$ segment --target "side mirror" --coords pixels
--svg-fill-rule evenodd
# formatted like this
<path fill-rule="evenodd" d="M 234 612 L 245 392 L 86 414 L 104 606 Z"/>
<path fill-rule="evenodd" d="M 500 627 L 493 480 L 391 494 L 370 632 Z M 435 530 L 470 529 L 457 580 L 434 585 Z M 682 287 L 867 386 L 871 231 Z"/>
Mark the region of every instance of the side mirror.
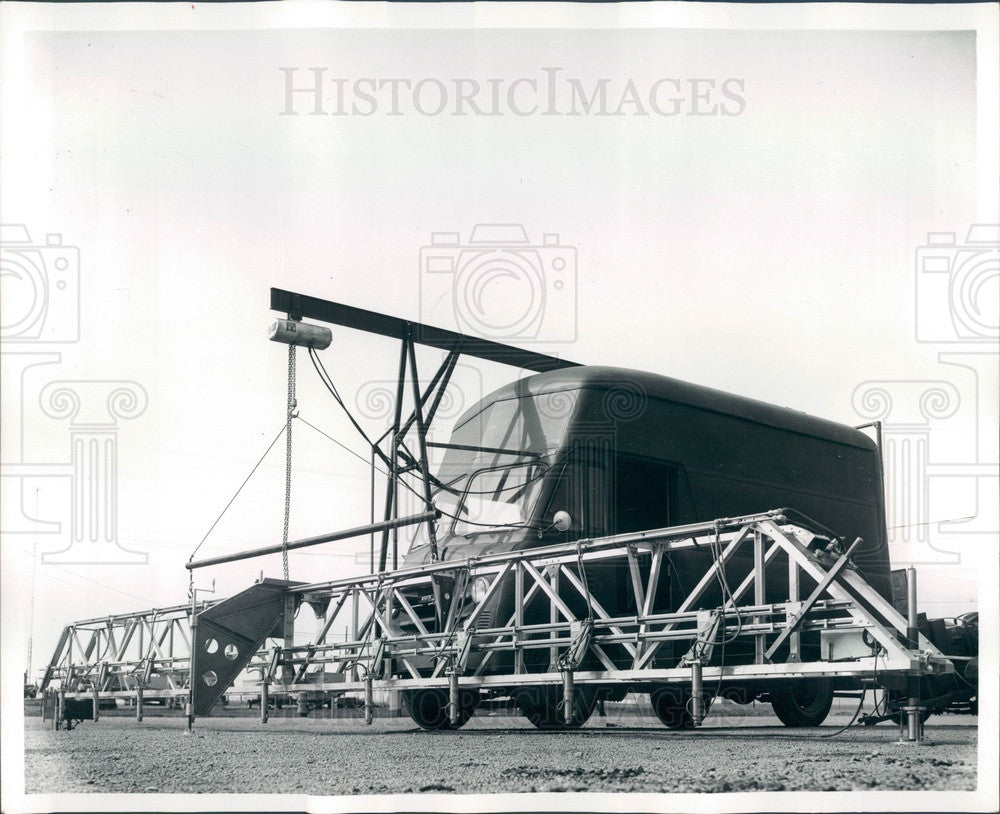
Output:
<path fill-rule="evenodd" d="M 553 518 L 553 525 L 558 531 L 563 532 L 569 530 L 572 526 L 572 517 L 568 512 L 561 510 L 556 512 Z"/>

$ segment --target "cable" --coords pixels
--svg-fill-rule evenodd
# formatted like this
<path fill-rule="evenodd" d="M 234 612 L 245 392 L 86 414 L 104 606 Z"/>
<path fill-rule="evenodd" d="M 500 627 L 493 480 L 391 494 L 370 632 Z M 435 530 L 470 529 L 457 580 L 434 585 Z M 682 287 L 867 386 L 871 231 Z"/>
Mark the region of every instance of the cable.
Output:
<path fill-rule="evenodd" d="M 371 673 L 367 665 L 361 665 L 361 659 L 366 649 L 369 649 L 369 657 L 374 655 L 371 651 L 371 645 L 374 638 L 375 629 L 378 624 L 376 611 L 380 593 L 382 589 L 383 581 L 383 576 L 379 573 L 379 578 L 373 593 L 372 613 L 367 626 L 367 630 L 364 637 L 352 662 L 350 668 L 346 667 L 347 662 L 345 662 L 345 672 L 349 669 L 353 669 L 360 668 L 364 670 L 366 680 Z"/>
<path fill-rule="evenodd" d="M 297 414 L 296 417 L 308 426 L 347 452 L 356 457 L 364 463 L 366 467 L 370 467 L 370 461 L 360 454 L 345 445 L 311 423 Z M 382 474 L 387 474 L 382 470 L 377 470 Z"/>
<path fill-rule="evenodd" d="M 57 568 L 77 578 L 102 587 L 131 598 L 140 600 L 151 605 L 157 604 L 148 598 L 133 594 L 76 573 L 55 563 L 45 563 L 46 566 Z M 68 581 L 60 578 L 48 573 L 41 572 L 41 577 L 51 579 L 73 587 L 80 587 Z"/>
<path fill-rule="evenodd" d="M 195 548 L 191 553 L 188 561 L 191 562 L 198 551 L 233 503 L 247 483 L 257 470 L 261 464 L 283 433 L 290 422 L 286 421 L 250 472 Z"/>
<path fill-rule="evenodd" d="M 458 520 L 469 525 L 485 528 L 502 528 L 506 529 L 517 528 L 536 528 L 534 524 L 518 523 L 480 523 L 445 511 L 437 507 L 438 511 L 444 516 L 454 520 Z M 522 491 L 531 485 L 541 480 L 555 468 L 565 463 L 569 456 L 567 452 L 535 476 L 521 483 L 507 488 L 502 491 Z M 492 467 L 491 469 L 475 471 L 471 476 L 467 473 L 458 476 L 447 484 L 449 485 L 455 483 L 465 478 L 473 477 L 480 472 L 493 471 Z M 491 493 L 496 494 L 496 490 L 483 490 L 481 491 L 464 491 L 462 495 L 479 495 Z M 465 509 L 464 505 L 459 508 Z"/>
<path fill-rule="evenodd" d="M 310 358 L 320 378 L 323 383 L 340 406 L 352 424 L 365 441 L 374 449 L 375 445 L 368 436 L 347 407 L 325 369 L 314 348 L 308 348 Z"/>
<path fill-rule="evenodd" d="M 378 449 L 351 414 L 314 348 L 308 348 L 310 358 L 317 373 L 323 383 L 355 428 L 374 451 Z M 479 523 L 442 511 L 442 515 L 454 520 L 461 520 L 467 524 L 483 528 L 533 528 L 534 526 L 523 524 Z M 484 490 L 480 492 L 467 492 L 464 494 L 486 494 L 491 491 L 497 494 L 508 491 L 521 490 L 544 477 L 549 469 L 544 469 L 536 477 L 528 479 L 523 483 L 499 490 Z M 453 484 L 471 476 L 465 473 L 446 483 L 434 478 L 440 490 L 444 490 L 457 494 L 457 490 L 450 489 Z M 309 426 L 360 459 L 370 466 L 370 462 L 306 421 Z M 401 477 L 397 477 L 398 482 L 419 498 L 423 499 L 423 495 L 412 485 Z M 375 467 L 383 476 L 390 477 L 389 473 Z"/>
<path fill-rule="evenodd" d="M 936 520 L 910 524 L 904 524 L 887 527 L 888 530 L 914 528 L 924 526 L 951 523 L 964 522 L 976 519 L 976 515 L 970 516 L 958 517 L 941 520 Z"/>
<path fill-rule="evenodd" d="M 319 358 L 314 349 L 310 347 L 308 351 L 311 360 L 322 382 L 327 388 L 338 404 L 344 407 L 344 402 L 331 378 Z"/>
<path fill-rule="evenodd" d="M 459 515 L 452 514 L 436 507 L 437 511 L 444 517 L 454 520 L 460 521 L 468 525 L 490 529 L 512 529 L 521 528 L 532 529 L 537 527 L 533 524 L 521 523 L 483 523 L 470 520 Z"/>
<path fill-rule="evenodd" d="M 716 565 L 716 578 L 720 586 L 722 605 L 720 627 L 725 628 L 725 607 L 728 602 L 732 602 L 737 618 L 737 628 L 731 637 L 724 637 L 721 642 L 717 641 L 718 629 L 710 642 L 697 637 L 695 642 L 705 645 L 712 645 L 721 644 L 722 647 L 736 640 L 742 634 L 742 616 L 725 574 L 725 564 L 722 560 L 723 552 L 720 537 L 720 530 L 717 525 L 714 537 L 709 536 L 709 546 Z"/>
<path fill-rule="evenodd" d="M 879 709 L 880 704 L 877 692 L 878 688 L 886 689 L 878 682 L 878 657 L 882 647 L 876 646 L 873 652 L 873 670 L 872 677 L 873 709 L 871 715 L 864 718 L 878 717 L 887 713 L 887 705 L 886 694 L 883 692 L 883 707 L 881 713 Z M 855 724 L 862 709 L 867 692 L 867 688 L 862 687 L 862 694 L 857 708 L 851 720 L 844 726 L 834 732 L 818 736 L 817 739 L 831 738 L 839 735 Z"/>
<path fill-rule="evenodd" d="M 378 451 L 378 446 L 374 444 L 355 419 L 343 400 L 331 378 L 322 363 L 314 348 L 309 347 L 308 351 L 312 362 L 321 380 L 338 404 L 343 410 L 354 427 L 373 450 Z M 446 488 L 467 475 L 461 475 L 451 482 L 446 484 L 441 482 L 437 478 L 433 478 L 439 488 Z M 404 481 L 400 481 L 405 485 L 418 497 L 423 497 L 411 486 Z M 409 449 L 405 450 L 411 461 L 415 460 L 413 454 Z M 378 469 L 383 475 L 388 476 L 388 473 Z M 528 480 L 523 486 L 530 484 L 533 480 Z M 351 452 L 360 458 L 361 457 L 352 451 Z M 366 459 L 365 463 L 370 465 Z M 340 443 L 331 438 L 336 443 Z"/>
<path fill-rule="evenodd" d="M 298 415 L 296 417 L 314 430 L 364 463 L 366 467 L 373 468 L 372 462 L 309 422 Z M 409 490 L 423 502 L 424 496 L 415 490 L 415 488 L 401 477 L 399 477 L 400 484 Z M 454 491 L 447 488 L 447 484 L 442 484 L 438 479 L 432 476 L 432 481 L 438 484 L 439 488 L 445 489 L 448 491 Z M 373 470 L 386 477 L 391 477 L 390 473 L 375 466 Z M 461 475 L 454 480 L 459 480 L 466 475 Z M 373 452 L 378 448 L 373 446 Z"/>
<path fill-rule="evenodd" d="M 884 715 L 888 714 L 888 690 L 880 683 L 878 675 L 878 667 L 877 665 L 880 648 L 875 650 L 873 661 L 873 682 L 875 687 L 880 687 L 884 690 L 881 701 L 882 709 L 879 713 L 879 702 L 877 697 L 875 703 L 873 712 L 877 715 Z M 875 692 L 873 689 L 873 697 Z"/>
<path fill-rule="evenodd" d="M 862 709 L 867 692 L 867 689 L 863 689 L 858 705 L 850 721 L 844 726 L 834 732 L 817 736 L 816 739 L 826 739 L 838 736 L 854 725 Z"/>
<path fill-rule="evenodd" d="M 444 516 L 456 520 L 460 520 L 466 524 L 484 528 L 534 528 L 534 526 L 522 524 L 479 523 L 445 511 L 438 507 L 438 511 Z M 299 415 L 298 419 L 317 432 L 369 466 L 371 465 L 369 461 Z M 560 461 L 556 461 L 538 475 L 514 486 L 509 487 L 506 491 L 521 489 L 540 480 L 554 467 L 559 465 Z M 457 490 L 450 489 L 451 485 L 469 477 L 469 473 L 464 473 L 457 476 L 452 480 L 441 484 L 442 489 L 458 494 Z M 400 477 L 399 483 L 423 501 L 423 496 L 407 481 Z M 385 477 L 390 477 L 389 473 L 377 466 L 375 470 Z M 486 494 L 493 490 L 484 490 L 479 492 L 468 492 L 468 494 Z"/>
<path fill-rule="evenodd" d="M 709 536 L 709 547 L 716 565 L 716 577 L 720 587 L 722 603 L 720 613 L 720 624 L 716 627 L 712 640 L 704 640 L 696 635 L 695 647 L 702 644 L 702 650 L 708 646 L 719 646 L 721 650 L 720 655 L 720 670 L 715 695 L 719 695 L 722 687 L 725 662 L 725 651 L 726 645 L 736 640 L 742 633 L 743 620 L 738 604 L 730 586 L 725 571 L 725 564 L 722 560 L 723 552 L 720 536 L 720 529 L 716 525 L 714 537 Z M 726 626 L 725 608 L 728 602 L 732 603 L 737 619 L 737 626 L 735 632 L 730 636 L 723 636 L 722 640 L 718 641 L 718 632 L 720 628 L 724 630 Z"/>
<path fill-rule="evenodd" d="M 302 421 L 321 435 L 329 440 L 363 462 L 368 467 L 372 466 L 370 460 L 365 458 L 355 451 L 351 449 L 308 421 L 301 417 L 301 415 L 297 415 L 298 420 Z M 400 477 L 399 482 L 423 501 L 423 496 L 409 483 Z M 375 466 L 375 471 L 386 477 L 391 477 L 390 473 Z"/>

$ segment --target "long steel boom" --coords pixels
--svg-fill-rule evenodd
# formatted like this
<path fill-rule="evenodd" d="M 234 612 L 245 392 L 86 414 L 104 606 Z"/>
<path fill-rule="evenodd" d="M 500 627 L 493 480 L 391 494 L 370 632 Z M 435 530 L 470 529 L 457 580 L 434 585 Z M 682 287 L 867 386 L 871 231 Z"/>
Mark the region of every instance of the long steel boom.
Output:
<path fill-rule="evenodd" d="M 371 524 L 290 542 L 286 545 L 278 544 L 216 557 L 190 561 L 184 566 L 189 570 L 282 552 L 284 550 L 292 550 L 361 536 L 372 533 L 384 531 L 436 520 L 440 512 L 432 511 Z"/>
<path fill-rule="evenodd" d="M 417 343 L 538 372 L 542 372 L 579 366 L 578 363 L 496 342 L 379 313 L 276 288 L 271 288 L 271 308 L 295 318 L 307 318 L 403 340 L 408 338 Z"/>

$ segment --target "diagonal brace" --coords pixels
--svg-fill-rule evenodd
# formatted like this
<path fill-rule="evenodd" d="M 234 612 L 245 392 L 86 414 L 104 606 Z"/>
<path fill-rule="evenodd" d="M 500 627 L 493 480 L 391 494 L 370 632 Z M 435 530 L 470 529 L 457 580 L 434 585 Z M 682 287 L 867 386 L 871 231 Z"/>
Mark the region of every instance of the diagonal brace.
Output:
<path fill-rule="evenodd" d="M 817 601 L 827 590 L 830 585 L 848 563 L 853 552 L 862 542 L 862 538 L 858 537 L 830 569 L 795 615 L 789 619 L 788 624 L 765 652 L 765 659 L 769 661 L 777 651 L 798 627 Z"/>

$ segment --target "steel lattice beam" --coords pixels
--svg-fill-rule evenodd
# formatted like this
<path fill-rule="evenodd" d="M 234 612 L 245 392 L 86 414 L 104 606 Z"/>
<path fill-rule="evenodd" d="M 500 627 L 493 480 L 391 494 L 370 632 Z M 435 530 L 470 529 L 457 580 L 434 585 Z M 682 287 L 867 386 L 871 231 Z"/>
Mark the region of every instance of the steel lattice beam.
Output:
<path fill-rule="evenodd" d="M 562 682 L 567 669 L 578 684 L 651 684 L 689 680 L 691 658 L 700 661 L 704 680 L 759 680 L 811 676 L 863 678 L 874 671 L 913 674 L 952 672 L 952 663 L 922 636 L 917 651 L 907 647 L 907 621 L 851 568 L 848 553 L 835 560 L 812 541 L 822 539 L 807 528 L 789 523 L 778 510 L 765 514 L 486 556 L 475 560 L 443 562 L 332 582 L 286 585 L 287 594 L 326 611 L 321 631 L 307 646 L 263 647 L 249 662 L 265 682 L 276 682 L 283 692 L 356 691 L 458 686 L 497 690 Z M 100 675 L 100 692 L 118 696 L 136 691 L 142 671 L 153 669 L 183 688 L 190 657 L 188 638 L 177 634 L 190 624 L 186 605 L 170 609 L 79 623 L 66 629 L 49 671 L 72 691 L 89 690 Z M 800 661 L 797 647 L 776 661 L 784 645 L 800 635 L 822 630 L 867 632 L 878 648 L 868 656 L 836 662 Z M 695 548 L 714 551 L 716 556 L 693 588 L 669 610 L 656 610 L 663 558 Z M 626 576 L 635 614 L 615 615 L 593 599 L 585 578 L 586 568 L 597 565 L 619 567 Z M 788 601 L 767 603 L 763 590 L 764 569 L 784 559 L 790 574 Z M 749 663 L 712 664 L 714 643 L 745 639 L 758 656 Z M 704 596 L 724 567 L 737 587 L 717 607 L 704 607 Z M 491 605 L 505 586 L 512 586 L 516 604 L 508 618 L 492 619 Z M 527 670 L 528 654 L 548 651 L 548 669 L 540 673 Z M 818 585 L 806 602 L 799 601 L 800 573 Z M 451 579 L 448 600 L 433 600 L 433 588 L 444 577 Z M 465 591 L 480 576 L 488 585 L 474 601 Z M 345 641 L 330 641 L 330 630 L 342 626 L 349 631 Z M 497 657 L 513 653 L 509 669 L 496 672 Z M 589 655 L 596 669 L 580 667 Z M 211 611 L 225 613 L 227 599 Z M 444 601 L 443 613 L 436 613 L 435 602 Z M 277 668 L 289 668 L 283 681 Z M 536 609 L 530 622 L 524 611 Z M 679 649 L 664 651 L 669 642 Z M 750 556 L 735 556 L 743 548 Z"/>

